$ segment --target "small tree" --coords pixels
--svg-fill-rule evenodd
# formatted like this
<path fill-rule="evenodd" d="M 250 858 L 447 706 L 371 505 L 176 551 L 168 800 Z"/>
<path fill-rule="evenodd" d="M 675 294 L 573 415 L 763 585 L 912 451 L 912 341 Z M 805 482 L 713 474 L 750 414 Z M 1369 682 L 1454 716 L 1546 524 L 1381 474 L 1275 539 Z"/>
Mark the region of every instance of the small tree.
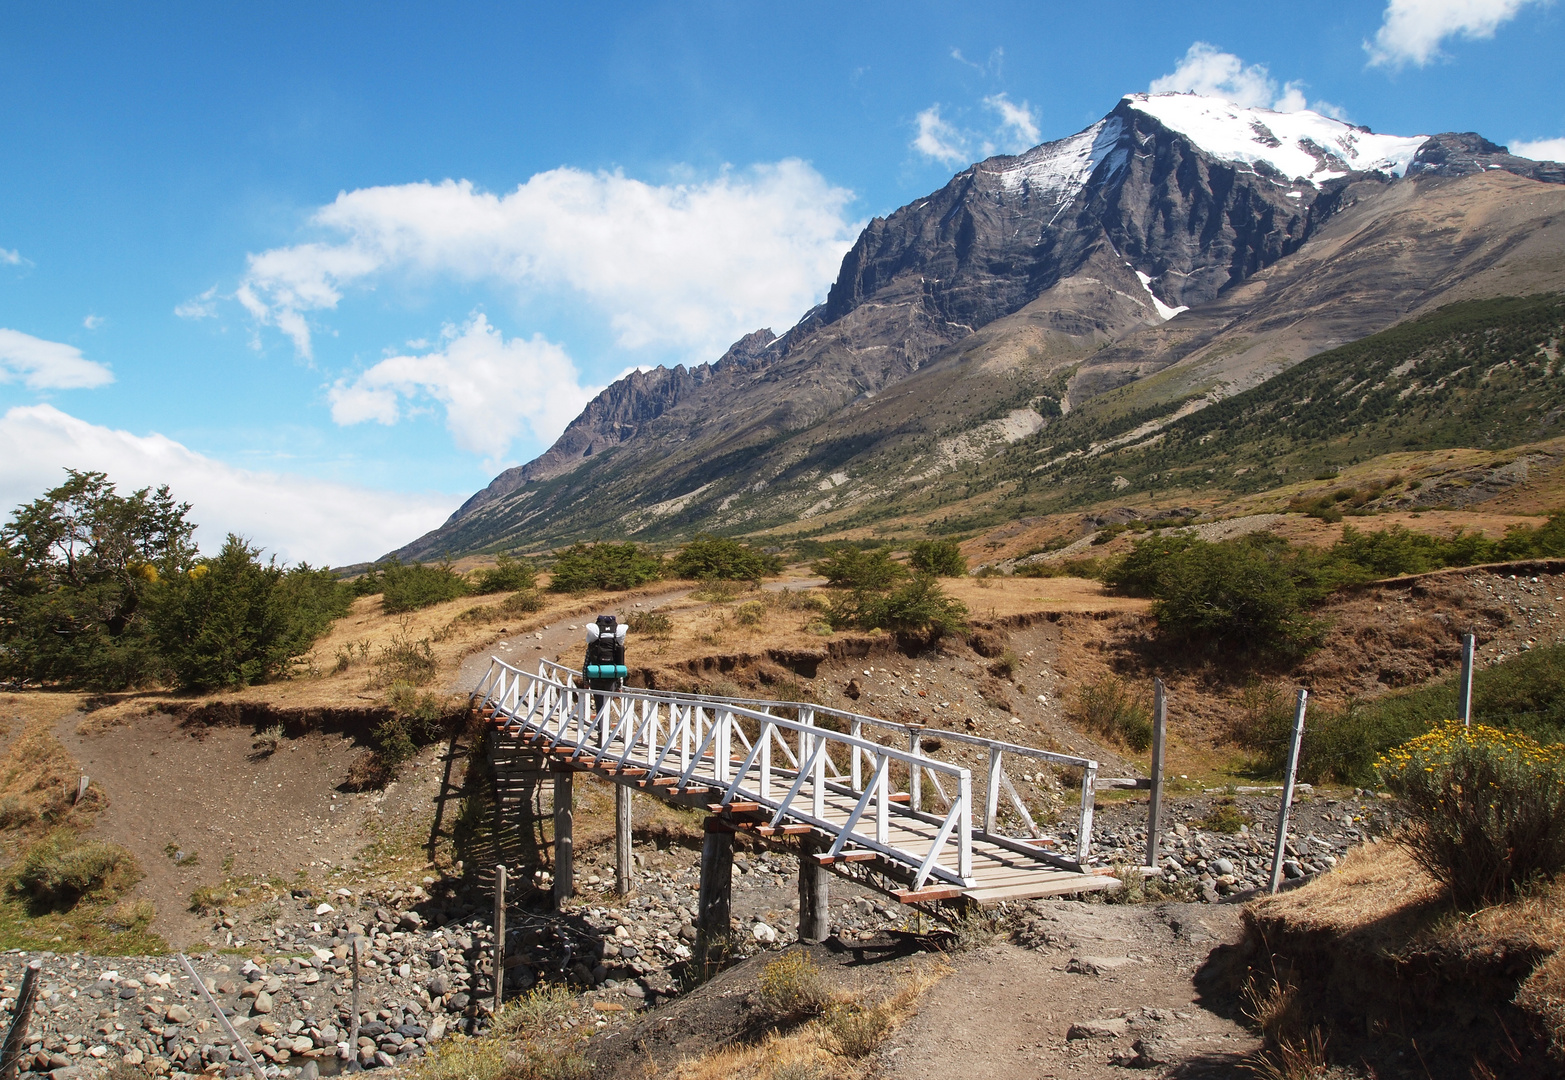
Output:
<path fill-rule="evenodd" d="M 552 572 L 549 589 L 556 592 L 581 592 L 591 590 L 624 590 L 661 578 L 664 572 L 661 559 L 644 551 L 632 541 L 620 544 L 606 543 L 585 544 L 580 542 L 560 554 Z"/>
<path fill-rule="evenodd" d="M 845 546 L 837 549 L 825 558 L 812 564 L 812 571 L 825 577 L 830 587 L 860 590 L 883 590 L 909 575 L 907 568 L 893 560 L 890 548 L 863 549 Z"/>
<path fill-rule="evenodd" d="M 530 562 L 516 559 L 506 553 L 498 557 L 496 567 L 479 572 L 472 586 L 472 591 L 478 594 L 488 594 L 502 592 L 516 592 L 532 589 L 536 583 L 536 571 Z"/>
<path fill-rule="evenodd" d="M 391 563 L 381 569 L 379 577 L 383 611 L 394 614 L 410 611 L 467 595 L 471 588 L 464 575 L 456 573 L 447 561 L 435 566 L 415 562 L 410 565 Z"/>
<path fill-rule="evenodd" d="M 187 570 L 197 554 L 192 538 L 195 526 L 186 520 L 189 504 L 175 502 L 167 487 L 139 489 L 127 498 L 119 495 L 104 473 L 68 470 L 68 481 L 14 511 L 11 522 L 0 530 L 0 678 L 104 690 L 121 689 L 153 678 L 158 664 L 147 639 L 143 601 L 158 579 Z"/>
<path fill-rule="evenodd" d="M 701 534 L 692 540 L 672 558 L 669 568 L 673 577 L 692 580 L 731 580 L 759 582 L 763 577 L 781 572 L 783 562 L 779 556 L 771 555 L 733 539 Z"/>
<path fill-rule="evenodd" d="M 913 570 L 939 577 L 961 577 L 967 573 L 968 563 L 958 544 L 951 541 L 924 540 L 916 542 L 912 545 L 909 562 Z"/>
<path fill-rule="evenodd" d="M 285 572 L 274 563 L 260 563 L 260 551 L 231 533 L 217 557 L 203 560 L 188 572 L 165 579 L 151 599 L 151 630 L 160 657 L 181 688 L 195 690 L 238 687 L 265 680 L 280 671 L 290 657 L 289 621 L 273 595 Z"/>

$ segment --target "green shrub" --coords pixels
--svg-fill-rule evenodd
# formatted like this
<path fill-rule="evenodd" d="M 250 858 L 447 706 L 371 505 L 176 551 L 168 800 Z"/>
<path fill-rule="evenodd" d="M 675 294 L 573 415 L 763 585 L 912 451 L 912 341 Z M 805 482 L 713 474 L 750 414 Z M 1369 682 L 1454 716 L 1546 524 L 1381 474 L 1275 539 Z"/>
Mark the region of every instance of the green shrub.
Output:
<path fill-rule="evenodd" d="M 1294 548 L 1275 536 L 1257 533 L 1233 541 L 1209 542 L 1187 537 L 1154 537 L 1140 542 L 1104 579 L 1121 592 L 1154 598 L 1159 632 L 1173 639 L 1194 644 L 1221 645 L 1237 653 L 1278 656 L 1297 656 L 1317 644 L 1325 627 L 1309 613 L 1309 607 L 1345 580 L 1341 563 L 1307 549 Z"/>
<path fill-rule="evenodd" d="M 690 580 L 717 579 L 758 582 L 765 576 L 777 574 L 782 570 L 783 562 L 779 556 L 768 554 L 736 540 L 701 534 L 694 538 L 671 559 L 669 569 L 673 577 Z"/>
<path fill-rule="evenodd" d="M 842 546 L 812 565 L 812 571 L 826 578 L 829 587 L 862 590 L 884 590 L 908 576 L 907 568 L 893 560 L 891 550 L 885 547 L 870 549 Z"/>
<path fill-rule="evenodd" d="M 288 574 L 274 563 L 261 563 L 259 551 L 231 533 L 217 556 L 203 560 L 186 573 L 165 577 L 148 597 L 150 632 L 158 654 L 180 688 L 195 690 L 238 687 L 261 682 L 284 672 L 292 659 L 306 651 L 317 635 L 329 626 L 334 596 L 340 596 L 334 581 L 320 579 L 320 572 L 304 567 L 288 582 Z"/>
<path fill-rule="evenodd" d="M 83 841 L 67 830 L 60 830 L 41 840 L 28 851 L 15 881 L 15 889 L 30 896 L 35 902 L 52 907 L 68 906 L 83 898 L 112 900 L 140 878 L 140 871 L 132 854 L 120 845 L 98 841 Z"/>
<path fill-rule="evenodd" d="M 1207 814 L 1193 822 L 1196 827 L 1204 830 L 1232 835 L 1238 833 L 1241 827 L 1253 823 L 1253 818 L 1239 809 L 1231 795 L 1217 798 Z"/>
<path fill-rule="evenodd" d="M 499 608 L 500 612 L 505 615 L 516 615 L 534 613 L 541 610 L 545 607 L 545 601 L 539 592 L 534 588 L 528 588 L 519 591 L 508 597 L 500 603 Z"/>
<path fill-rule="evenodd" d="M 856 625 L 865 629 L 883 629 L 899 633 L 926 634 L 937 637 L 962 632 L 967 607 L 959 601 L 947 595 L 934 577 L 921 574 L 887 594 L 858 589 L 834 601 L 828 618 L 834 626 Z"/>
<path fill-rule="evenodd" d="M 503 554 L 498 557 L 496 566 L 479 572 L 472 583 L 471 592 L 481 595 L 502 592 L 515 592 L 533 589 L 536 583 L 536 571 L 530 563 Z"/>
<path fill-rule="evenodd" d="M 448 562 L 433 566 L 415 562 L 409 565 L 390 563 L 377 571 L 384 612 L 391 614 L 404 613 L 467 595 L 471 590 L 466 578 L 452 569 Z"/>
<path fill-rule="evenodd" d="M 552 572 L 549 590 L 557 592 L 582 592 L 592 590 L 623 590 L 660 579 L 663 575 L 662 559 L 645 551 L 632 542 L 620 544 L 606 543 L 585 544 L 579 542 L 560 554 Z"/>
<path fill-rule="evenodd" d="M 1475 724 L 1470 730 L 1453 720 L 1393 750 L 1375 763 L 1383 785 L 1401 799 L 1413 820 L 1403 838 L 1417 862 L 1436 879 L 1448 884 L 1457 903 L 1468 908 L 1499 902 L 1541 879 L 1553 879 L 1565 866 L 1565 746 L 1544 747 L 1522 734 Z"/>
<path fill-rule="evenodd" d="M 951 541 L 940 541 L 926 540 L 916 542 L 911 546 L 909 563 L 914 570 L 938 577 L 961 577 L 967 573 L 968 563 L 958 544 Z"/>
<path fill-rule="evenodd" d="M 1136 692 L 1118 677 L 1110 675 L 1088 683 L 1081 688 L 1067 714 L 1072 722 L 1139 751 L 1145 750 L 1151 745 L 1153 731 L 1150 705 L 1144 695 Z"/>

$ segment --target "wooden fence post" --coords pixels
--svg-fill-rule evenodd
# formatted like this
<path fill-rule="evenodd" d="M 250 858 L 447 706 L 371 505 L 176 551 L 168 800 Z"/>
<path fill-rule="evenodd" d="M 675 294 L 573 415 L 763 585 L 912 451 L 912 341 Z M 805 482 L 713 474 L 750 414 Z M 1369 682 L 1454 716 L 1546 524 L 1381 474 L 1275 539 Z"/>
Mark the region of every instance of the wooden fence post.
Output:
<path fill-rule="evenodd" d="M 1269 892 L 1275 895 L 1280 885 L 1283 858 L 1287 839 L 1288 819 L 1294 792 L 1296 775 L 1303 734 L 1308 695 L 1308 690 L 1301 688 L 1298 692 L 1295 718 L 1287 761 L 1285 781 L 1278 821 Z"/>
<path fill-rule="evenodd" d="M 360 1012 L 360 954 L 364 939 L 361 934 L 350 935 L 349 943 L 352 960 L 352 1020 L 349 1043 L 350 1057 L 346 1070 L 352 1072 L 360 1071 L 358 1040 L 360 1036 L 361 1017 Z"/>
<path fill-rule="evenodd" d="M 27 1043 L 28 1030 L 37 995 L 37 984 L 42 961 L 35 960 L 28 962 L 18 995 L 12 1022 L 0 1053 L 0 1080 L 15 1080 L 21 1055 Z"/>
<path fill-rule="evenodd" d="M 633 888 L 633 868 L 632 833 L 633 815 L 632 792 L 628 785 L 615 784 L 616 836 L 616 893 L 622 897 L 629 896 Z"/>
<path fill-rule="evenodd" d="M 494 934 L 494 968 L 493 1013 L 498 1016 L 502 1005 L 505 974 L 506 946 L 506 902 L 507 870 L 503 864 L 498 864 L 495 871 L 495 889 L 493 930 Z"/>
<path fill-rule="evenodd" d="M 1162 806 L 1167 712 L 1166 691 L 1161 679 L 1154 679 L 1154 708 L 1149 807 L 1147 829 L 1146 866 L 1158 867 L 1162 822 Z"/>

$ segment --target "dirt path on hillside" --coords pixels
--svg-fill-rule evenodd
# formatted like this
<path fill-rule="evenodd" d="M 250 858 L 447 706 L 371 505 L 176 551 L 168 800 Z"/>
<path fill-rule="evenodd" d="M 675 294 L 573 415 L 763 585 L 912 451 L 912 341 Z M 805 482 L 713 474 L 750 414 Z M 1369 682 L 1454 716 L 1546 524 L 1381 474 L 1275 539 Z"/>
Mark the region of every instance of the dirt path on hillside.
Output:
<path fill-rule="evenodd" d="M 1223 1005 L 1203 1001 L 1192 979 L 1215 946 L 1239 939 L 1239 908 L 1231 906 L 1181 905 L 1106 906 L 1071 902 L 1035 902 L 1020 944 L 1004 943 L 954 957 L 954 971 L 926 994 L 915 1016 L 891 1037 L 876 1056 L 881 1075 L 891 1080 L 948 1080 L 952 1077 L 1004 1077 L 1008 1080 L 1072 1076 L 1124 1080 L 1126 1067 L 1156 1069 L 1156 1075 L 1230 1076 L 1244 1056 L 1259 1049 L 1259 1040 L 1233 1020 Z"/>

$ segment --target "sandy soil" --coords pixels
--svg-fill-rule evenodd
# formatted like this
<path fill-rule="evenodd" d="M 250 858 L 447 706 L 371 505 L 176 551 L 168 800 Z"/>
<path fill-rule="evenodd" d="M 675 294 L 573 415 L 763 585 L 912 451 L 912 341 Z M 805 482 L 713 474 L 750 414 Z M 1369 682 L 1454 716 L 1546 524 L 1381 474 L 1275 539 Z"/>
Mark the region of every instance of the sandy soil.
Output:
<path fill-rule="evenodd" d="M 925 996 L 916 1014 L 876 1055 L 883 1076 L 900 1080 L 942 1080 L 954 1076 L 1123 1078 L 1126 1064 L 1163 1070 L 1179 1065 L 1181 1075 L 1230 1075 L 1242 1057 L 1259 1048 L 1259 1041 L 1223 1012 L 1214 1012 L 1194 988 L 1193 976 L 1216 945 L 1238 939 L 1239 924 L 1237 907 L 1169 904 L 1121 907 L 1056 902 L 1035 904 L 1025 935 L 1037 948 L 1005 943 L 954 957 L 955 970 Z M 1083 1038 L 1087 1024 L 1095 1033 Z"/>

